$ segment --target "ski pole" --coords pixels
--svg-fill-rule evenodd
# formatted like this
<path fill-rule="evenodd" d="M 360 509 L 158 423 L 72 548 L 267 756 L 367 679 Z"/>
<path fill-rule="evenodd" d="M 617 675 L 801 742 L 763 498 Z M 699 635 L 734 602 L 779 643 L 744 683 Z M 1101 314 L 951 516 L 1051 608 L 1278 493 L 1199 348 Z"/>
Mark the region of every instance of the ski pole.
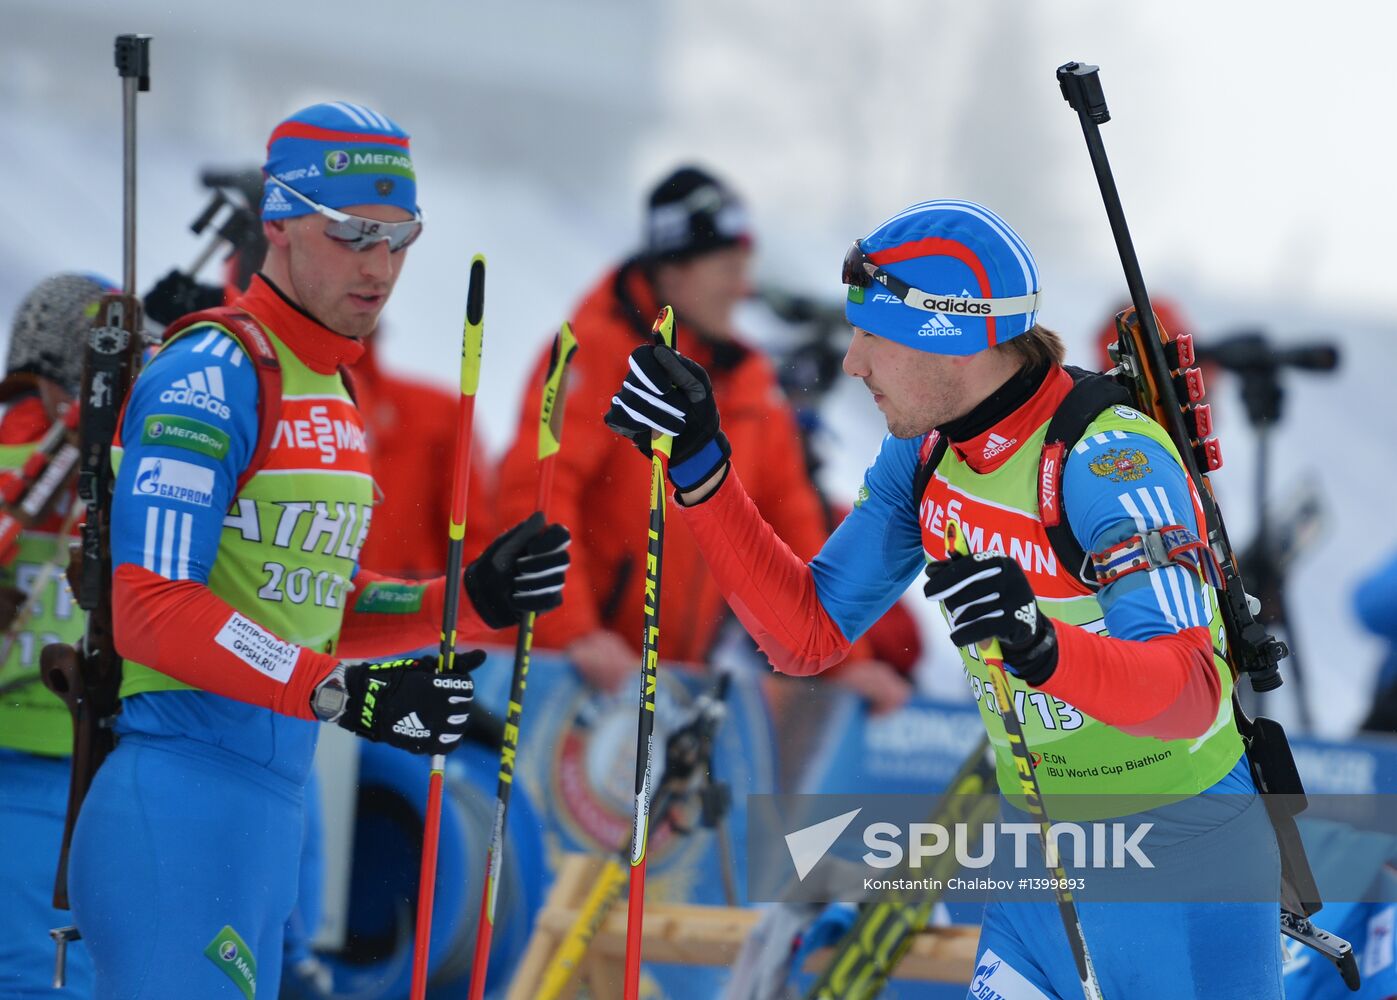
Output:
<path fill-rule="evenodd" d="M 1086 1000 L 1104 1000 L 1081 926 L 1080 920 L 1063 865 L 1048 846 L 1050 823 L 1022 725 L 1019 721 L 1009 687 L 999 641 L 991 639 L 980 643 L 980 651 L 993 687 L 998 710 L 1003 724 L 1019 778 L 1021 792 L 1028 811 L 1038 823 L 1045 852 L 1045 862 L 1049 867 L 1054 884 L 1054 892 Z M 969 555 L 969 549 L 958 519 L 948 519 L 944 534 L 946 555 Z"/>
<path fill-rule="evenodd" d="M 659 629 L 659 603 L 667 494 L 666 487 L 667 466 L 673 439 L 666 435 L 656 435 L 652 442 L 649 523 L 647 545 L 642 663 L 636 767 L 634 823 L 632 833 L 624 988 L 624 1000 L 638 999 L 649 815 L 649 800 L 654 751 L 654 710 L 657 673 Z M 672 308 L 663 306 L 651 330 L 659 343 L 672 349 L 674 345 L 674 320 Z"/>
<path fill-rule="evenodd" d="M 458 423 L 452 474 L 448 553 L 446 566 L 444 607 L 438 670 L 449 671 L 454 660 L 463 566 L 463 547 L 473 435 L 474 404 L 478 386 L 482 348 L 485 257 L 479 253 L 471 260 L 461 354 Z M 431 758 L 428 797 L 424 825 L 410 1000 L 425 998 L 443 791 L 445 755 L 435 753 Z"/>
<path fill-rule="evenodd" d="M 488 853 L 470 982 L 469 1000 L 480 1000 L 484 995 L 494 924 L 508 804 L 513 781 L 536 613 L 530 611 L 525 613 L 518 631 L 508 707 L 499 763 L 496 808 L 491 842 Z M 536 506 L 546 517 L 556 456 L 560 449 L 568 366 L 579 344 L 565 321 L 555 338 L 543 388 L 538 429 L 538 476 Z"/>

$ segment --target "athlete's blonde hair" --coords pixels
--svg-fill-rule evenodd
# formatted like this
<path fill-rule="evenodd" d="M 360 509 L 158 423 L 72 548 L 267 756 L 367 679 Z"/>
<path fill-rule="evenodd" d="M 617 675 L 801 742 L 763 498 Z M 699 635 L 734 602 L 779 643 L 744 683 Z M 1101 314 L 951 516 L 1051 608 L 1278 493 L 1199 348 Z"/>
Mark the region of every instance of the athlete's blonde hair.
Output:
<path fill-rule="evenodd" d="M 1001 344 L 996 345 L 992 350 L 1016 356 L 1021 362 L 1020 368 L 1032 368 L 1047 365 L 1062 365 L 1066 356 L 1066 348 L 1059 334 L 1036 323 L 1030 330 Z"/>

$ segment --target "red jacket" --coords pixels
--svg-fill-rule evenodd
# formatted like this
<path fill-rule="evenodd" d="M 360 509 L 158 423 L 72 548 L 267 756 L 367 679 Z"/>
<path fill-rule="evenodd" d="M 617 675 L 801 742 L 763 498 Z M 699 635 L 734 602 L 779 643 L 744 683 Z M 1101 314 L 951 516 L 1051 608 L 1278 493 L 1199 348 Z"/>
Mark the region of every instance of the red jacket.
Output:
<path fill-rule="evenodd" d="M 388 576 L 421 579 L 440 575 L 444 570 L 450 502 L 449 473 L 454 453 L 459 395 L 431 384 L 385 373 L 379 364 L 376 336 L 351 371 L 355 396 L 365 425 L 373 473 L 383 496 L 374 511 L 371 532 L 361 554 L 361 565 Z M 494 471 L 477 440 L 472 456 L 465 543 L 466 560 L 473 559 L 496 534 L 493 508 Z"/>
<path fill-rule="evenodd" d="M 617 632 L 640 649 L 650 467 L 633 445 L 604 426 L 603 416 L 627 372 L 630 352 L 645 341 L 660 304 L 639 266 L 626 265 L 606 275 L 577 308 L 572 324 L 580 346 L 571 368 L 561 452 L 558 456 L 549 514 L 573 532 L 572 562 L 561 608 L 538 618 L 536 642 L 556 649 L 600 628 Z M 681 324 L 676 331 L 678 348 L 709 371 L 736 468 L 764 517 L 802 561 L 814 557 L 825 539 L 823 513 L 805 466 L 798 429 L 769 362 L 758 352 L 739 343 L 712 345 Z M 724 596 L 710 575 L 683 519 L 671 516 L 666 527 L 660 654 L 667 659 L 704 662 L 726 613 Z M 542 379 L 549 355 L 545 350 L 532 370 L 516 436 L 499 467 L 499 509 L 500 523 L 513 523 L 533 510 L 536 485 L 536 431 Z"/>

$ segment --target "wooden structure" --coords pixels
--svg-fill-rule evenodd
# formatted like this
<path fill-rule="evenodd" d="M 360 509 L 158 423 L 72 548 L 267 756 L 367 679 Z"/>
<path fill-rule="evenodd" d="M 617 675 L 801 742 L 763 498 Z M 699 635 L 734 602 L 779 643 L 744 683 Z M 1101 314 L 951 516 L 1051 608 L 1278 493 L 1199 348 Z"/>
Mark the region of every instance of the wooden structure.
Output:
<path fill-rule="evenodd" d="M 647 962 L 721 966 L 734 964 L 746 937 L 761 916 L 759 910 L 677 903 L 657 903 L 647 906 L 644 934 L 644 957 Z M 507 1000 L 533 1000 L 550 957 L 573 924 L 604 862 L 597 856 L 570 854 L 562 864 L 507 995 Z M 898 980 L 969 983 L 973 973 L 979 927 L 953 926 L 930 929 L 920 934 L 897 969 Z M 591 998 L 610 998 L 620 996 L 626 932 L 624 893 L 599 928 L 577 973 L 562 997 L 573 998 L 585 982 Z M 830 958 L 830 948 L 812 954 L 804 970 L 818 973 Z"/>

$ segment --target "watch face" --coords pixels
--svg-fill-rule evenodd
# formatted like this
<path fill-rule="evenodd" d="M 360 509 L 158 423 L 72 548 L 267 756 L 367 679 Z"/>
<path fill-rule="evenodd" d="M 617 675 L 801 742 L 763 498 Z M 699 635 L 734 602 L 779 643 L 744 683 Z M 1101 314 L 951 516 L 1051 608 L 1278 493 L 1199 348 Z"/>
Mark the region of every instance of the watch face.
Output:
<path fill-rule="evenodd" d="M 324 721 L 334 721 L 344 712 L 348 699 L 348 693 L 343 686 L 326 684 L 317 691 L 314 707 L 317 716 Z"/>

